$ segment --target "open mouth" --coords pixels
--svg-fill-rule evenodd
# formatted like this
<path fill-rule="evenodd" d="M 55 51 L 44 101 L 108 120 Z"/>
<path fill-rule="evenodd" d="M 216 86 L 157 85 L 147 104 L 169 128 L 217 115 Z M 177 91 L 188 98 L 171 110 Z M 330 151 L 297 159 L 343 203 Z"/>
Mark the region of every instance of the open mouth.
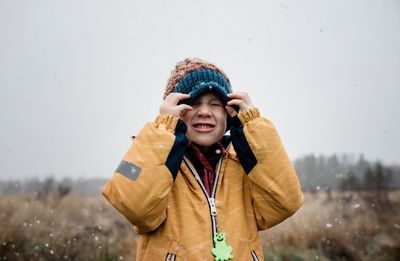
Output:
<path fill-rule="evenodd" d="M 197 123 L 192 125 L 195 130 L 199 132 L 208 132 L 212 131 L 215 127 L 215 125 L 214 124 L 204 123 Z"/>

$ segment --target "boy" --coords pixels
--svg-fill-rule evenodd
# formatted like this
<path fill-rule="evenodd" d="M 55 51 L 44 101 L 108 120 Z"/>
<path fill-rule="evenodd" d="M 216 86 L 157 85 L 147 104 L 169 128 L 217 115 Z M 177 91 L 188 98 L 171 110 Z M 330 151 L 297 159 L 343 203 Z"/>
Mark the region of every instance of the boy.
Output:
<path fill-rule="evenodd" d="M 302 204 L 303 196 L 297 176 L 281 142 L 275 127 L 269 120 L 262 118 L 246 93 L 232 93 L 229 79 L 223 71 L 216 66 L 198 59 L 188 59 L 178 63 L 169 80 L 159 114 L 154 122 L 146 124 L 137 136 L 111 179 L 103 189 L 103 194 L 133 225 L 139 236 L 136 260 L 264 260 L 263 253 L 258 231 L 272 227 L 293 214 Z M 228 129 L 231 135 L 224 135 Z"/>

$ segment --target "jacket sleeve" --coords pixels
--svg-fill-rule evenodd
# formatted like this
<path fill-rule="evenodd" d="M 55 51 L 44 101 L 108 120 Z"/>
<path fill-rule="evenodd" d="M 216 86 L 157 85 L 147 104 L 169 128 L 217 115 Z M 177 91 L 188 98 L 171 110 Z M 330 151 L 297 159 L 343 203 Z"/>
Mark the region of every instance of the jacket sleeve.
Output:
<path fill-rule="evenodd" d="M 166 218 L 167 197 L 178 171 L 183 155 L 188 143 L 185 135 L 186 129 L 185 123 L 176 117 L 169 115 L 164 115 L 160 114 L 153 123 L 147 123 L 136 137 L 112 177 L 102 189 L 102 193 L 111 204 L 132 223 L 138 233 L 146 233 L 157 228 Z"/>
<path fill-rule="evenodd" d="M 238 117 L 242 125 L 231 130 L 233 146 L 250 182 L 250 191 L 252 199 L 254 211 L 258 227 L 261 230 L 269 228 L 281 222 L 296 212 L 298 208 L 302 205 L 304 198 L 297 175 L 292 164 L 289 159 L 275 127 L 270 120 L 261 117 L 257 108 L 252 108 L 240 113 Z"/>

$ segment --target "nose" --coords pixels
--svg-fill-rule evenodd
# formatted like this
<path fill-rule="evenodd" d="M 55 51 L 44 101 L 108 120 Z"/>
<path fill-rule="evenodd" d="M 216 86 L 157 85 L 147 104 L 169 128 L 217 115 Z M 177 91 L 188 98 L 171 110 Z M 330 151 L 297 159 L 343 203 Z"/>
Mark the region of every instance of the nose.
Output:
<path fill-rule="evenodd" d="M 207 104 L 204 104 L 200 105 L 198 109 L 198 113 L 196 113 L 200 116 L 210 116 L 211 114 L 211 110 L 210 106 L 206 105 Z"/>

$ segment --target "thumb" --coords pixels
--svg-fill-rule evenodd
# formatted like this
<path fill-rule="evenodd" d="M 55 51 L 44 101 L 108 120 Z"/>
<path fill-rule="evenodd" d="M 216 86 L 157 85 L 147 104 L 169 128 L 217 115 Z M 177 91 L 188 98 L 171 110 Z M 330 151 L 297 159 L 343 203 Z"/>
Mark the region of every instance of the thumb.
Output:
<path fill-rule="evenodd" d="M 229 116 L 234 117 L 238 114 L 237 113 L 236 110 L 232 107 L 228 105 L 226 105 L 225 108 Z"/>
<path fill-rule="evenodd" d="M 181 104 L 177 106 L 179 111 L 179 116 L 182 117 L 187 113 L 187 111 L 194 109 L 190 106 L 186 104 Z"/>
<path fill-rule="evenodd" d="M 182 111 L 190 110 L 194 109 L 192 107 L 186 104 L 181 104 L 177 106 L 179 110 L 179 111 L 183 112 Z"/>

